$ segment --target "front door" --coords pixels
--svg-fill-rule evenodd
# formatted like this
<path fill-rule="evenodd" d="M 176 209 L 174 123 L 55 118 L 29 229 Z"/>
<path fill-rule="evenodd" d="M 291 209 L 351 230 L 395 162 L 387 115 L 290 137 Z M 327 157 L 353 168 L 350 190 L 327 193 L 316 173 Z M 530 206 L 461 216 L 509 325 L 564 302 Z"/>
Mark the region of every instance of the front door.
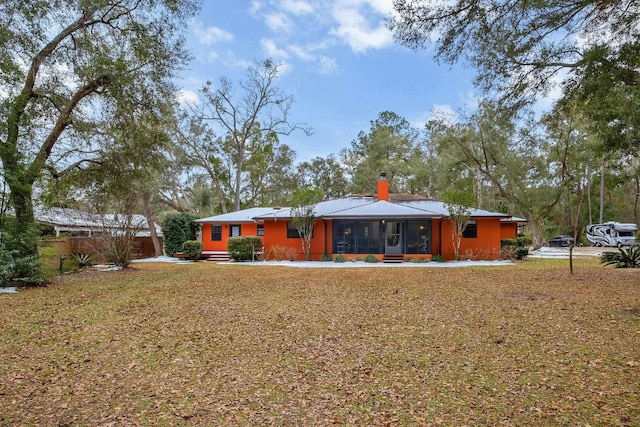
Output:
<path fill-rule="evenodd" d="M 393 221 L 389 221 L 386 223 L 385 242 L 385 254 L 402 254 L 402 245 L 403 241 L 402 224 L 401 222 Z"/>

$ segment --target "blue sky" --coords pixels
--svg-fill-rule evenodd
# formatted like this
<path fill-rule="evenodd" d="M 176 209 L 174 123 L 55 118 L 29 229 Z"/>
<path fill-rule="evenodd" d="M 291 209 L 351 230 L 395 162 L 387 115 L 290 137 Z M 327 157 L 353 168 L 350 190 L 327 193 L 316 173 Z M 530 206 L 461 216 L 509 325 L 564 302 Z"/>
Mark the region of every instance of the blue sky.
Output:
<path fill-rule="evenodd" d="M 243 78 L 247 67 L 266 58 L 281 62 L 283 71 L 277 85 L 285 92 L 294 96 L 295 102 L 292 108 L 292 121 L 308 123 L 315 132 L 309 137 L 300 132 L 280 140 L 296 150 L 298 161 L 329 155 L 349 146 L 361 130 L 366 131 L 383 110 L 393 111 L 417 126 L 422 126 L 433 111 L 455 111 L 459 109 L 473 109 L 477 98 L 472 84 L 473 72 L 460 65 L 452 66 L 435 64 L 432 50 L 413 51 L 396 44 L 383 22 L 392 11 L 392 0 L 205 0 L 201 12 L 192 22 L 188 32 L 188 45 L 194 58 L 179 83 L 183 89 L 183 99 L 192 99 L 195 92 L 208 80 L 215 82 L 223 75 L 236 84 Z"/>

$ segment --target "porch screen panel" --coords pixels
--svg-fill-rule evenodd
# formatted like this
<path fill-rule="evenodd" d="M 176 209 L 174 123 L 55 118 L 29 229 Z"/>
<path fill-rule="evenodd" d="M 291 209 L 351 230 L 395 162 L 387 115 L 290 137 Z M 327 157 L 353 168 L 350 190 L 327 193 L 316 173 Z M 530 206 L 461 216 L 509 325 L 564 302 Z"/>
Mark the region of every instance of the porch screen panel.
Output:
<path fill-rule="evenodd" d="M 356 223 L 349 221 L 334 221 L 333 231 L 334 233 L 333 246 L 333 253 L 356 253 L 355 241 L 356 231 Z"/>
<path fill-rule="evenodd" d="M 357 240 L 356 244 L 357 248 L 357 253 L 362 254 L 378 254 L 383 253 L 383 248 L 380 230 L 380 222 L 376 221 L 363 221 L 361 222 L 357 222 Z"/>
<path fill-rule="evenodd" d="M 406 240 L 407 244 L 406 253 L 413 254 L 431 254 L 431 221 L 409 221 L 407 224 L 407 231 Z"/>

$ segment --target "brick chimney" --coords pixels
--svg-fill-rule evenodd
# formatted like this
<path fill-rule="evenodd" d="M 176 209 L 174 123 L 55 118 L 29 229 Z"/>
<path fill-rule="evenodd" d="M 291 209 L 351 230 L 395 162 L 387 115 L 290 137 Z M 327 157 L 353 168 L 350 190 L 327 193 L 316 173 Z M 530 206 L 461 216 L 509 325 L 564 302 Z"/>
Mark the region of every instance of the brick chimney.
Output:
<path fill-rule="evenodd" d="M 380 202 L 380 200 L 389 201 L 389 183 L 386 178 L 386 173 L 382 172 L 380 175 L 380 179 L 378 180 L 377 187 L 377 197 Z"/>

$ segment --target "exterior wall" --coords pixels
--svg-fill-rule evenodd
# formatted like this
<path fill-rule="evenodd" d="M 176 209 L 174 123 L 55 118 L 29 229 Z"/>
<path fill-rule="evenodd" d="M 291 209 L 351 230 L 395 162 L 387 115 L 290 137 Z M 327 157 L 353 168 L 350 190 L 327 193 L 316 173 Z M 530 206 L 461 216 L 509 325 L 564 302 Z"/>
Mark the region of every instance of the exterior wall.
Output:
<path fill-rule="evenodd" d="M 500 252 L 500 245 L 501 235 L 500 218 L 474 218 L 477 223 L 477 238 L 462 238 L 460 248 L 460 253 L 461 259 L 498 259 Z M 451 260 L 455 259 L 455 254 L 451 234 L 451 222 L 446 218 L 441 220 L 441 235 L 439 237 L 438 220 L 433 221 L 434 230 L 432 234 L 433 245 L 432 250 L 433 254 L 441 254 L 444 260 Z"/>
<path fill-rule="evenodd" d="M 502 222 L 501 220 L 501 239 L 515 239 L 517 236 L 518 225 L 517 222 Z"/>
<path fill-rule="evenodd" d="M 227 248 L 230 230 L 230 225 L 241 225 L 241 236 L 257 236 L 257 224 L 252 222 L 250 223 L 243 222 L 245 223 L 206 223 L 202 224 L 202 239 L 203 251 L 227 251 Z M 212 225 L 222 225 L 222 240 L 218 241 L 212 241 L 211 234 Z"/>
<path fill-rule="evenodd" d="M 263 238 L 267 258 L 273 258 L 276 252 L 285 248 L 290 248 L 287 254 L 298 260 L 304 260 L 304 256 L 301 239 L 299 237 L 291 238 L 287 238 L 287 224 L 289 221 L 282 220 L 278 221 L 265 221 L 265 235 Z M 311 243 L 311 256 L 312 260 L 321 260 L 322 256 L 325 252 L 325 241 L 327 250 L 330 251 L 331 245 L 331 221 L 326 221 L 318 220 L 314 227 L 314 231 Z"/>

